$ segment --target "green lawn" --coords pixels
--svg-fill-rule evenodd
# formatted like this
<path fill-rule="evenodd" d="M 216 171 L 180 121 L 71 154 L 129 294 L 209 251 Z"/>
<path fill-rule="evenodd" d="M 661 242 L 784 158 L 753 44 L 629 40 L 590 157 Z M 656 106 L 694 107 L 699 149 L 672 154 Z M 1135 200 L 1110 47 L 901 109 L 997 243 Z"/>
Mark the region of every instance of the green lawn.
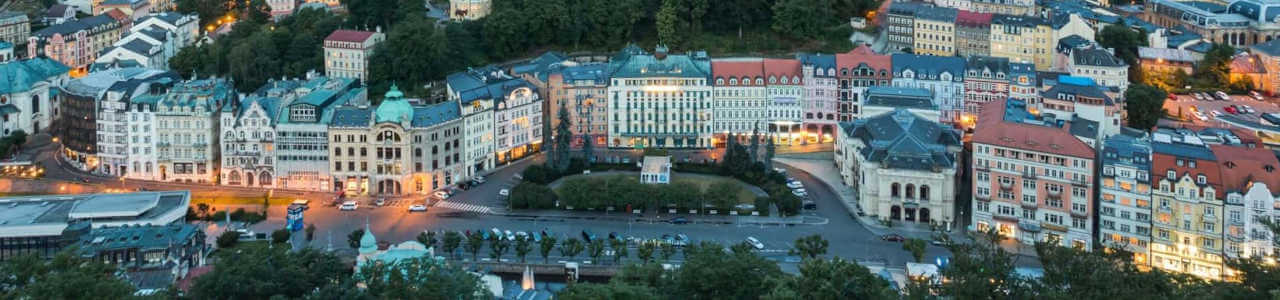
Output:
<path fill-rule="evenodd" d="M 256 204 L 260 205 L 262 202 L 262 196 L 246 197 L 208 197 L 192 196 L 192 205 L 201 204 L 199 203 L 226 205 L 243 205 Z M 271 197 L 268 201 L 270 205 L 287 205 L 298 198 L 296 197 Z"/>
<path fill-rule="evenodd" d="M 737 182 L 731 179 L 723 178 L 691 177 L 686 177 L 673 180 L 675 182 L 688 182 L 697 185 L 701 191 L 705 191 L 713 184 L 723 181 L 732 181 Z M 738 190 L 737 196 L 738 202 L 740 204 L 754 204 L 757 196 L 745 187 Z"/>

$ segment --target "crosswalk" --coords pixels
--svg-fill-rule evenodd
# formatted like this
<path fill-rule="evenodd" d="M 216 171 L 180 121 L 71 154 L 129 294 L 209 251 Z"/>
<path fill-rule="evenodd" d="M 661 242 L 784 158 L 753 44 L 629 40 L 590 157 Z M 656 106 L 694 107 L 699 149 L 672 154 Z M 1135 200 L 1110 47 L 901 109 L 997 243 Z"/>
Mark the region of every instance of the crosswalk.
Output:
<path fill-rule="evenodd" d="M 479 213 L 486 214 L 492 213 L 492 208 L 487 206 L 463 203 L 459 203 L 443 201 L 436 204 L 435 207 L 440 207 L 464 211 L 475 212 Z"/>

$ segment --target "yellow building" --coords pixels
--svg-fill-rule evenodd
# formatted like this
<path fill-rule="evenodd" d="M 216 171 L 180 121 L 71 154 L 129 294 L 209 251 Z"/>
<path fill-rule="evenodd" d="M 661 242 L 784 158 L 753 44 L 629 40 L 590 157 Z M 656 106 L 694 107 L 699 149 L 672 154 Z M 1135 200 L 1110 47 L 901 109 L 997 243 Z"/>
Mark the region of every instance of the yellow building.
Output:
<path fill-rule="evenodd" d="M 1202 142 L 1196 133 L 1188 131 L 1177 131 L 1161 128 L 1154 135 L 1152 162 L 1153 196 L 1152 219 L 1151 266 L 1172 272 L 1186 273 L 1209 279 L 1220 279 L 1225 275 L 1223 263 L 1223 217 L 1226 213 L 1224 203 L 1218 193 L 1221 189 L 1221 174 L 1219 170 L 1219 159 L 1211 149 Z"/>
<path fill-rule="evenodd" d="M 914 33 L 914 40 L 913 49 L 916 54 L 940 56 L 953 56 L 957 53 L 955 38 L 955 33 L 957 10 L 949 7 L 923 6 L 915 12 Z"/>
<path fill-rule="evenodd" d="M 992 18 L 990 34 L 990 48 L 991 56 L 1008 58 L 1011 63 L 1030 63 L 1035 65 L 1037 71 L 1046 71 L 1051 68 L 1054 55 L 1053 32 L 1052 28 L 1043 18 L 997 14 Z"/>

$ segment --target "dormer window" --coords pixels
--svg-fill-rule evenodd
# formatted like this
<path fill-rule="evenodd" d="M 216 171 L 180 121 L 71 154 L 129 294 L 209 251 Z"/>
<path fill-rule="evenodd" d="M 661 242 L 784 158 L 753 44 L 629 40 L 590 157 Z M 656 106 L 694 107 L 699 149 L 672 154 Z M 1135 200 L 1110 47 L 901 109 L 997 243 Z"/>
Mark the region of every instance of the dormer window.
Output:
<path fill-rule="evenodd" d="M 796 84 L 800 84 L 801 82 L 800 78 L 796 76 L 793 76 L 791 82 Z"/>
<path fill-rule="evenodd" d="M 717 78 L 716 83 L 718 85 L 724 85 L 724 79 L 722 78 Z"/>
<path fill-rule="evenodd" d="M 764 85 L 763 78 L 757 77 L 755 80 L 755 84 L 758 85 Z"/>
<path fill-rule="evenodd" d="M 1166 176 L 1169 179 L 1176 179 L 1177 177 L 1176 171 L 1172 170 L 1168 170 Z"/>
<path fill-rule="evenodd" d="M 775 84 L 776 82 L 776 78 L 772 76 L 770 76 L 769 79 L 769 84 Z"/>
<path fill-rule="evenodd" d="M 736 85 L 738 84 L 738 80 L 734 78 L 732 78 L 729 80 L 729 84 L 732 85 Z"/>
<path fill-rule="evenodd" d="M 1205 184 L 1207 181 L 1207 177 L 1204 175 L 1198 175 L 1196 181 L 1197 184 Z"/>
<path fill-rule="evenodd" d="M 1270 173 L 1275 171 L 1275 167 L 1271 165 L 1265 165 L 1263 168 L 1265 172 L 1266 172 Z"/>
<path fill-rule="evenodd" d="M 790 83 L 787 81 L 789 81 L 787 77 L 781 77 L 781 84 L 786 84 Z"/>

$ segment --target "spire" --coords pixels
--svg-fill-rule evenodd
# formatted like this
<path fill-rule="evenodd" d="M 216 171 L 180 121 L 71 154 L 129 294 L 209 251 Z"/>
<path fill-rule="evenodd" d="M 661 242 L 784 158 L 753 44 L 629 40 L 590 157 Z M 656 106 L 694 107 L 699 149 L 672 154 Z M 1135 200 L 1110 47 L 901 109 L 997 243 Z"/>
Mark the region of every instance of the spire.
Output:
<path fill-rule="evenodd" d="M 366 216 L 366 226 L 360 242 L 359 253 L 362 254 L 371 254 L 377 250 L 377 243 L 376 238 L 371 231 L 368 219 Z"/>

